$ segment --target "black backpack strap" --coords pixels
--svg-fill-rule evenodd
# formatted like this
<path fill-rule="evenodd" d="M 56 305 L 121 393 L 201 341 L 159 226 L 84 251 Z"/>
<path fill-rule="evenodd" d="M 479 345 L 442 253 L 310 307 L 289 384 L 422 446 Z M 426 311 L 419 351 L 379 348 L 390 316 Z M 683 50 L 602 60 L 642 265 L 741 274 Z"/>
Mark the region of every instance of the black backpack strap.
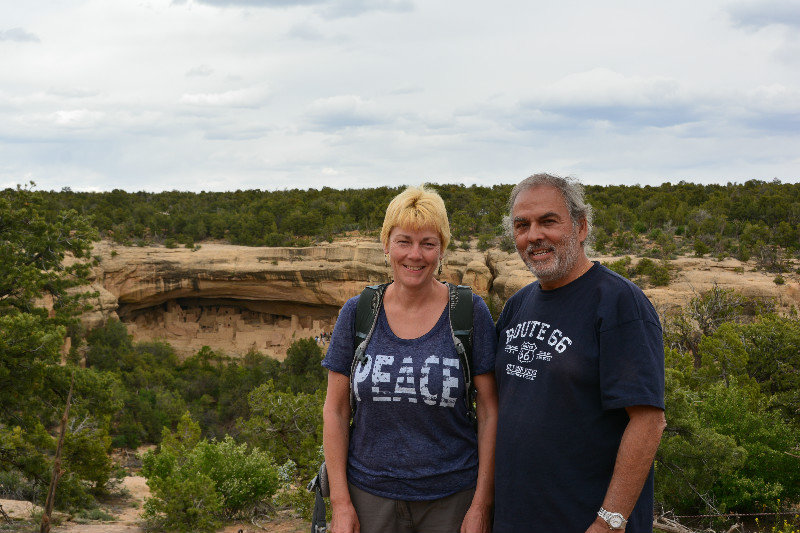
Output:
<path fill-rule="evenodd" d="M 350 371 L 350 394 L 351 420 L 355 411 L 356 401 L 354 387 L 354 378 L 356 367 L 366 362 L 365 351 L 374 331 L 385 291 L 388 283 L 386 284 L 367 286 L 362 292 L 357 303 L 354 325 L 354 355 Z"/>
<path fill-rule="evenodd" d="M 456 286 L 448 283 L 450 298 L 450 307 L 449 311 L 451 328 L 454 344 L 459 355 L 464 376 L 466 392 L 465 399 L 467 414 L 473 424 L 477 424 L 477 418 L 475 410 L 475 404 L 476 390 L 473 382 L 472 365 L 473 339 L 473 310 L 472 291 L 470 287 L 461 285 Z"/>

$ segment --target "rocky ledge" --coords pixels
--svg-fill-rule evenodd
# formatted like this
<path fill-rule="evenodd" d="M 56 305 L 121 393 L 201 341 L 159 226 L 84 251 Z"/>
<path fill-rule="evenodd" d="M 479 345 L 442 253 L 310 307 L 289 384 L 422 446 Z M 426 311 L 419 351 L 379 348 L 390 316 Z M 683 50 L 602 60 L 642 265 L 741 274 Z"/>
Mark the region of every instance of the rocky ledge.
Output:
<path fill-rule="evenodd" d="M 302 248 L 259 248 L 206 243 L 196 250 L 159 247 L 123 247 L 107 242 L 96 243 L 93 255 L 98 259 L 93 286 L 100 294 L 93 311 L 83 318 L 87 326 L 94 327 L 113 316 L 126 323 L 135 340 L 164 340 L 171 343 L 183 355 L 194 353 L 204 345 L 234 355 L 253 349 L 282 359 L 288 346 L 297 338 L 318 337 L 321 343 L 332 330 L 340 307 L 366 285 L 388 281 L 390 275 L 379 244 L 364 239 Z M 668 287 L 644 290 L 662 314 L 686 304 L 691 297 L 716 284 L 760 296 L 775 298 L 783 307 L 800 306 L 800 288 L 796 274 L 785 275 L 787 283 L 778 287 L 772 280 L 775 276 L 753 271 L 752 267 L 732 260 L 723 261 L 701 258 L 681 258 L 672 262 L 674 279 Z M 441 280 L 469 285 L 497 310 L 517 290 L 534 279 L 516 255 L 493 249 L 485 252 L 460 250 L 450 251 L 446 256 Z"/>

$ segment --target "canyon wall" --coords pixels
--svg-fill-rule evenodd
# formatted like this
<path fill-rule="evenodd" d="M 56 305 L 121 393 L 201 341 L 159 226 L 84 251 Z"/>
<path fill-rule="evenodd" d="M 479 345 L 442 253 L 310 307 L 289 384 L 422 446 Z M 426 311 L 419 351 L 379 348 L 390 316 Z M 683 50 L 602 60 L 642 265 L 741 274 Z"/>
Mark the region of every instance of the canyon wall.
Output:
<path fill-rule="evenodd" d="M 259 248 L 206 243 L 197 249 L 154 247 L 124 247 L 105 242 L 96 243 L 93 254 L 98 261 L 94 271 L 93 287 L 99 294 L 92 311 L 83 317 L 87 327 L 97 327 L 110 317 L 117 317 L 125 323 L 136 341 L 163 340 L 173 345 L 181 356 L 193 355 L 203 344 L 235 356 L 254 349 L 279 359 L 283 358 L 289 345 L 298 338 L 319 337 L 321 343 L 332 330 L 340 307 L 366 285 L 389 281 L 390 271 L 385 265 L 381 245 L 364 239 L 302 248 Z M 645 289 L 661 314 L 683 306 L 690 298 L 714 284 L 777 299 L 783 307 L 800 306 L 800 288 L 796 274 L 785 275 L 787 284 L 779 286 L 772 282 L 773 275 L 764 274 L 733 260 L 719 262 L 711 259 L 681 258 L 675 261 L 674 280 L 668 287 Z M 517 290 L 534 280 L 517 255 L 492 249 L 486 252 L 457 250 L 447 252 L 441 280 L 469 285 L 497 310 Z"/>

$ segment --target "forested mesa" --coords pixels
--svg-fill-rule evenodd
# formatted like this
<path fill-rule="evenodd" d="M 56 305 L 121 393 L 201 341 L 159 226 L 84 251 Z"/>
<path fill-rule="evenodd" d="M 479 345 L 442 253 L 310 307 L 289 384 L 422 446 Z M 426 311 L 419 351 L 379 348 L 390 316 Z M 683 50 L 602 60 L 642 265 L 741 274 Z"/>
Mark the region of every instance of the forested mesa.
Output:
<path fill-rule="evenodd" d="M 179 357 L 173 346 L 159 340 L 133 340 L 124 323 L 112 319 L 90 330 L 78 319 L 97 298 L 81 288 L 91 286 L 100 236 L 117 242 L 109 247 L 123 257 L 123 243 L 169 248 L 181 244 L 200 253 L 207 239 L 247 245 L 314 245 L 353 232 L 375 238 L 386 203 L 399 189 L 200 193 L 109 193 L 43 192 L 28 188 L 0 191 L 0 498 L 24 499 L 42 504 L 52 475 L 58 427 L 73 374 L 75 387 L 64 443 L 63 473 L 57 486 L 55 508 L 75 512 L 92 508 L 119 489 L 116 480 L 126 471 L 112 460 L 112 452 L 148 444 L 161 445 L 142 460 L 153 496 L 144 507 L 145 524 L 152 529 L 204 531 L 236 517 L 263 517 L 278 509 L 307 514 L 310 500 L 303 488 L 320 460 L 321 413 L 326 377 L 320 365 L 322 347 L 313 339 L 294 339 L 280 361 L 254 350 L 240 355 L 205 346 Z M 757 296 L 728 286 L 711 286 L 699 291 L 672 313 L 663 315 L 667 361 L 667 427 L 656 461 L 657 512 L 714 517 L 678 519 L 697 528 L 729 529 L 735 519 L 720 515 L 769 512 L 747 526 L 760 531 L 792 531 L 800 495 L 800 320 L 790 300 Z M 659 187 L 588 187 L 588 196 L 595 208 L 595 251 L 623 257 L 607 260 L 611 267 L 647 287 L 668 291 L 680 274 L 676 269 L 687 256 L 725 261 L 748 260 L 731 269 L 744 280 L 767 273 L 771 284 L 795 291 L 798 281 L 800 185 L 753 181 L 738 185 L 665 184 Z M 504 245 L 501 223 L 510 186 L 482 187 L 437 185 L 451 213 L 455 247 L 473 252 Z"/>

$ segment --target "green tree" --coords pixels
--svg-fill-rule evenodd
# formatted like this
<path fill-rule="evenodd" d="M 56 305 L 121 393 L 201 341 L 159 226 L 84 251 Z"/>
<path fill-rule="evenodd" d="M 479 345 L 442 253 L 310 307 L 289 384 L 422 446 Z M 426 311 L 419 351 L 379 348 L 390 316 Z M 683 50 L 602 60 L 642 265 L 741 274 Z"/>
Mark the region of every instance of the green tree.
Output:
<path fill-rule="evenodd" d="M 324 383 L 327 371 L 321 365 L 323 355 L 321 349 L 315 340 L 310 338 L 296 340 L 288 349 L 286 359 L 281 363 L 284 371 L 280 383 L 287 385 L 294 393 L 301 392 L 312 393 L 320 388 Z"/>
<path fill-rule="evenodd" d="M 270 380 L 251 392 L 249 396 L 251 416 L 248 420 L 240 420 L 238 424 L 244 437 L 251 443 L 265 450 L 281 465 L 291 458 L 303 472 L 309 474 L 318 466 L 319 452 L 322 442 L 322 410 L 325 394 L 325 390 L 318 390 L 314 393 L 296 393 L 276 390 L 274 383 Z"/>
<path fill-rule="evenodd" d="M 47 486 L 51 473 L 50 462 L 56 439 L 47 431 L 61 415 L 72 373 L 76 381 L 71 417 L 83 423 L 80 431 L 74 426 L 68 435 L 64 465 L 66 471 L 58 488 L 56 506 L 63 507 L 88 502 L 87 483 L 99 491 L 110 473 L 110 464 L 105 456 L 108 450 L 107 432 L 110 416 L 119 409 L 119 382 L 107 373 L 60 364 L 61 352 L 68 331 L 77 332 L 77 313 L 86 308 L 85 297 L 89 294 L 76 289 L 88 284 L 91 243 L 96 234 L 88 219 L 73 210 L 52 210 L 44 194 L 36 191 L 30 186 L 0 191 L 0 472 L 14 473 L 32 485 L 34 494 L 42 495 L 41 487 Z M 97 444 L 89 448 L 72 445 L 80 440 L 90 427 Z"/>

